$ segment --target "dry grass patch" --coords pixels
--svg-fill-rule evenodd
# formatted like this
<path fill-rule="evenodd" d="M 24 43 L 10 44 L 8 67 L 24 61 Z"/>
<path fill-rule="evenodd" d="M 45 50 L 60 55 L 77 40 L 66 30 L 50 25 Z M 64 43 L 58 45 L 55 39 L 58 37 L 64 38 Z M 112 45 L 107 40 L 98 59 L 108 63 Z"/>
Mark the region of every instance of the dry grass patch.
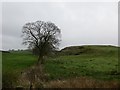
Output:
<path fill-rule="evenodd" d="M 65 80 L 61 80 L 51 81 L 46 84 L 46 87 L 49 88 L 118 88 L 120 84 L 120 83 L 119 83 L 116 81 L 100 81 L 85 77 L 76 77 L 78 78 L 74 78 Z"/>
<path fill-rule="evenodd" d="M 38 66 L 36 65 L 32 67 L 28 69 L 27 69 L 23 72 L 22 72 L 18 82 L 20 86 L 22 86 L 24 88 L 31 88 L 29 87 L 34 88 L 38 88 L 45 87 L 43 86 L 45 81 L 46 81 L 47 77 L 45 73 L 44 74 L 43 66 Z"/>

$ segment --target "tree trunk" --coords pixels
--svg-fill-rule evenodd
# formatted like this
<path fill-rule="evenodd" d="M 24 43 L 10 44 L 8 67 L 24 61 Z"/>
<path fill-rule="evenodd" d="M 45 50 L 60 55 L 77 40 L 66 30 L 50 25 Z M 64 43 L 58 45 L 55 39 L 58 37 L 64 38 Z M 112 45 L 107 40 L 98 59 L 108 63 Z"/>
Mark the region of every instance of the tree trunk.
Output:
<path fill-rule="evenodd" d="M 44 60 L 43 56 L 39 56 L 38 58 L 38 62 L 39 66 L 40 64 L 44 64 Z"/>
<path fill-rule="evenodd" d="M 32 90 L 32 83 L 30 86 L 30 90 Z"/>

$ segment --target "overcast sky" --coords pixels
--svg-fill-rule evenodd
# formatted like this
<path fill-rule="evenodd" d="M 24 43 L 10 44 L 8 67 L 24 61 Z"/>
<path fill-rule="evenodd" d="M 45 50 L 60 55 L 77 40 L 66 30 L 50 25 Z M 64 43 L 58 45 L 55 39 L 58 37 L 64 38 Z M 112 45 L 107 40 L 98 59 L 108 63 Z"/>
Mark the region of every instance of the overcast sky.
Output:
<path fill-rule="evenodd" d="M 27 46 L 22 45 L 22 37 L 21 39 L 22 31 L 22 27 L 25 23 L 30 22 L 34 22 L 38 20 L 46 21 L 50 21 L 54 23 L 58 26 L 60 27 L 62 34 L 62 39 L 61 43 L 60 48 L 63 48 L 67 46 L 80 45 L 102 44 L 109 45 L 118 45 L 118 9 L 117 2 L 55 2 L 35 2 L 37 3 L 29 2 L 28 3 L 22 2 L 24 3 L 16 2 L 4 2 L 2 5 L 2 47 L 4 50 L 15 49 L 23 49 L 27 48 Z"/>

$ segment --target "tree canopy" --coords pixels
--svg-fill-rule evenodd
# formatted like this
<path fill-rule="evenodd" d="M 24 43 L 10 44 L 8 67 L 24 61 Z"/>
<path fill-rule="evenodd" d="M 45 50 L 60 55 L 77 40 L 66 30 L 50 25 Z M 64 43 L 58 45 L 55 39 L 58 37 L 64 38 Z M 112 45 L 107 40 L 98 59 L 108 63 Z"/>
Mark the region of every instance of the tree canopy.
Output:
<path fill-rule="evenodd" d="M 34 22 L 26 23 L 23 27 L 22 34 L 23 32 L 23 44 L 28 45 L 29 48 L 34 49 L 34 48 L 38 50 L 39 57 L 38 61 L 43 60 L 43 56 L 47 55 L 48 54 L 52 51 L 58 48 L 59 45 L 61 40 L 61 31 L 55 24 L 51 22 L 38 21 Z"/>

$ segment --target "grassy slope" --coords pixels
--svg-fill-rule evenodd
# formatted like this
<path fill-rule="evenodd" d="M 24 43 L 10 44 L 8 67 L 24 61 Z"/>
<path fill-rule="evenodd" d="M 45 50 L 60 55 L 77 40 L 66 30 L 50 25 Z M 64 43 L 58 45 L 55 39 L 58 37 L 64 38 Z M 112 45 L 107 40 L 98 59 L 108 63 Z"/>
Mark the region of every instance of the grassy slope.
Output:
<path fill-rule="evenodd" d="M 52 59 L 48 60 L 45 67 L 46 67 L 47 72 L 51 73 L 50 74 L 50 79 L 65 78 L 77 76 L 91 76 L 95 78 L 102 79 L 118 79 L 118 77 L 120 76 L 116 75 L 118 67 L 118 49 L 116 47 L 108 46 L 84 46 L 84 48 L 81 48 L 78 50 L 79 47 L 70 47 L 65 49 L 60 53 L 68 54 L 70 52 L 71 55 L 66 55 L 62 56 Z M 82 51 L 83 52 L 79 54 L 81 55 L 73 55 L 77 52 L 80 52 L 78 51 Z"/>
<path fill-rule="evenodd" d="M 110 46 L 85 46 L 83 47 L 75 47 L 69 48 L 62 50 L 60 54 L 64 55 L 63 56 L 59 56 L 55 58 L 50 58 L 46 61 L 45 68 L 46 71 L 49 75 L 49 79 L 61 79 L 73 77 L 78 76 L 91 76 L 95 78 L 106 80 L 117 79 L 119 75 L 115 75 L 118 65 L 118 51 L 117 53 L 118 48 Z M 37 59 L 35 56 L 31 55 L 31 53 L 27 52 L 15 52 L 11 53 L 3 53 L 3 63 L 2 61 L 3 67 L 3 81 L 8 83 L 10 81 L 5 81 L 11 79 L 12 81 L 16 79 L 22 70 L 27 69 L 25 68 L 29 67 L 35 63 Z M 69 52 L 72 55 L 68 55 Z M 75 55 L 76 53 L 77 51 L 77 55 Z M 81 55 L 78 55 L 79 54 Z M 112 74 L 114 75 L 111 75 Z"/>
<path fill-rule="evenodd" d="M 112 57 L 106 56 L 107 57 L 98 56 L 100 57 L 90 56 L 83 55 L 79 56 L 62 56 L 58 58 L 54 59 L 52 59 L 49 61 L 47 61 L 46 66 L 45 66 L 47 70 L 50 74 L 52 79 L 54 78 L 54 79 L 65 77 L 63 78 L 78 76 L 82 75 L 84 76 L 88 75 L 86 76 L 92 76 L 97 78 L 106 79 L 117 79 L 117 76 L 115 75 L 109 75 L 113 72 L 116 72 L 117 68 L 117 62 L 118 62 L 116 57 L 116 59 Z"/>

